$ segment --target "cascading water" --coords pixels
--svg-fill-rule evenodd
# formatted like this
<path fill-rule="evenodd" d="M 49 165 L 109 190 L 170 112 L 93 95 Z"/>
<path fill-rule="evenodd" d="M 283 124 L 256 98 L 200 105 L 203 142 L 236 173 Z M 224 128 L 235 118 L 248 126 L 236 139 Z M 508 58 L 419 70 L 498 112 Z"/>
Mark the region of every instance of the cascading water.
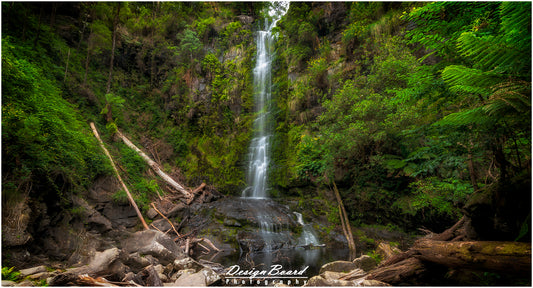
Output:
<path fill-rule="evenodd" d="M 255 110 L 257 114 L 254 124 L 254 137 L 251 142 L 249 149 L 249 162 L 247 178 L 248 187 L 243 190 L 242 197 L 246 198 L 250 201 L 263 201 L 268 198 L 268 171 L 270 159 L 270 142 L 272 134 L 271 113 L 270 105 L 272 94 L 271 67 L 273 56 L 275 34 L 271 32 L 275 26 L 277 21 L 285 14 L 289 7 L 289 2 L 273 2 L 268 12 L 271 20 L 265 20 L 264 30 L 258 31 L 256 39 L 257 50 L 256 59 L 256 65 L 253 71 Z M 282 229 L 281 225 L 273 221 L 275 217 L 259 207 L 264 207 L 258 203 L 255 213 L 258 220 L 260 222 L 261 234 L 265 244 L 263 250 L 270 250 L 273 248 L 272 244 L 275 240 Z"/>
<path fill-rule="evenodd" d="M 314 233 L 314 231 L 310 225 L 304 223 L 302 214 L 297 212 L 293 212 L 297 217 L 297 222 L 301 225 L 303 230 L 299 240 L 301 246 L 305 246 L 309 245 L 316 246 L 320 244 L 320 243 Z"/>
<path fill-rule="evenodd" d="M 248 187 L 243 191 L 242 196 L 248 198 L 264 199 L 268 197 L 267 191 L 268 169 L 270 158 L 270 139 L 272 135 L 270 120 L 270 102 L 272 94 L 271 67 L 273 52 L 273 44 L 276 36 L 271 31 L 275 26 L 277 21 L 285 14 L 289 6 L 289 2 L 276 2 L 270 8 L 269 15 L 272 19 L 270 24 L 267 18 L 265 22 L 265 30 L 258 31 L 256 41 L 257 48 L 256 61 L 256 66 L 253 71 L 255 106 L 257 117 L 254 123 L 254 137 L 251 142 L 249 150 L 249 163 L 247 179 Z"/>

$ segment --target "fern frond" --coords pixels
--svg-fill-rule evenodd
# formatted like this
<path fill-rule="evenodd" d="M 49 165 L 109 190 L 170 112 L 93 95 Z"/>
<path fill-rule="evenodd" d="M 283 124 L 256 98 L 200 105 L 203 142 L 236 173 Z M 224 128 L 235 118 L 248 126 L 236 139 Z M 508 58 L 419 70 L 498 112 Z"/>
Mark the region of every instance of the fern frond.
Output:
<path fill-rule="evenodd" d="M 453 126 L 466 126 L 474 124 L 483 125 L 490 123 L 493 120 L 484 112 L 482 107 L 478 107 L 472 109 L 458 112 L 450 114 L 433 124 L 433 125 L 440 126 L 452 125 Z"/>
<path fill-rule="evenodd" d="M 489 99 L 489 103 L 482 108 L 487 114 L 491 116 L 529 112 L 531 109 L 531 83 L 524 81 L 507 81 L 492 87 L 493 92 Z"/>
<path fill-rule="evenodd" d="M 500 13 L 502 21 L 501 24 L 501 30 L 505 36 L 507 34 L 507 42 L 515 42 L 520 50 L 531 50 L 531 2 L 526 2 L 510 1 L 508 2 L 503 2 L 500 7 Z"/>
<path fill-rule="evenodd" d="M 509 43 L 504 35 L 496 37 L 494 36 L 488 36 L 478 37 L 474 32 L 464 32 L 458 39 L 457 46 L 462 56 L 467 57 L 473 60 L 476 66 L 483 70 L 489 70 L 498 69 L 499 72 L 517 72 L 523 70 L 525 65 L 523 59 L 528 56 L 524 50 L 515 47 L 514 43 Z"/>
<path fill-rule="evenodd" d="M 490 87 L 501 81 L 498 76 L 491 72 L 485 72 L 481 70 L 458 65 L 450 65 L 445 68 L 442 73 L 442 77 L 446 83 L 450 85 L 452 90 L 463 92 L 474 93 L 484 96 L 488 96 L 491 92 Z"/>

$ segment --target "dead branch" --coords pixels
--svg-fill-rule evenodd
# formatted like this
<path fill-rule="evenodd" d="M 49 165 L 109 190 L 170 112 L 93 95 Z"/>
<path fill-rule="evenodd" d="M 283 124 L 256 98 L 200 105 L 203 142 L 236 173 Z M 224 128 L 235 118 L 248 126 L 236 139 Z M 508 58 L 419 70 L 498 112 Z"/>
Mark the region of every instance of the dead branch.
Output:
<path fill-rule="evenodd" d="M 177 235 L 178 236 L 182 236 L 179 233 L 176 229 L 172 222 L 156 208 L 155 204 L 152 202 L 151 204 L 155 211 L 160 215 L 170 224 L 174 231 Z"/>
<path fill-rule="evenodd" d="M 188 255 L 189 255 L 190 243 L 190 239 L 188 238 L 186 239 L 185 254 Z"/>
<path fill-rule="evenodd" d="M 335 181 L 333 181 L 333 186 L 335 194 L 336 197 L 339 205 L 339 210 L 342 226 L 343 224 L 343 230 L 347 239 L 350 252 L 350 256 L 353 260 L 356 254 L 356 248 L 348 217 L 339 192 L 335 183 Z"/>
<path fill-rule="evenodd" d="M 161 170 L 160 166 L 148 156 L 138 148 L 126 137 L 117 129 L 117 134 L 127 146 L 131 148 L 137 152 L 161 178 L 167 182 L 171 186 L 182 194 L 187 198 L 191 198 L 192 194 L 186 189 L 167 174 Z"/>
<path fill-rule="evenodd" d="M 214 245 L 209 239 L 205 238 L 199 238 L 201 239 L 199 240 L 204 242 L 214 250 L 218 252 L 222 251 Z"/>
<path fill-rule="evenodd" d="M 198 192 L 202 190 L 206 185 L 207 184 L 203 183 L 202 184 L 192 191 L 191 194 L 192 196 L 188 199 L 187 204 L 188 205 L 193 202 Z"/>
<path fill-rule="evenodd" d="M 149 230 L 149 228 L 142 215 L 138 207 L 129 190 L 123 181 L 120 175 L 116 166 L 115 165 L 112 157 L 108 151 L 105 147 L 93 122 L 92 123 L 91 121 L 90 126 L 95 136 L 98 140 L 101 147 L 102 148 L 109 159 L 113 168 L 118 179 L 125 191 L 131 204 L 135 210 L 137 215 L 141 221 L 145 229 L 145 230 Z"/>

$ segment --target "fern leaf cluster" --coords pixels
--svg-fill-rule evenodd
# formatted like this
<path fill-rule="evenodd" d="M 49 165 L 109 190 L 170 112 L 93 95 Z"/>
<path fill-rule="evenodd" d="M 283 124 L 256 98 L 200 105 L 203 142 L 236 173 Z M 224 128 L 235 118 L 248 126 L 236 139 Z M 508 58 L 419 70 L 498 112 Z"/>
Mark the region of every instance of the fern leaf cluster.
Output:
<path fill-rule="evenodd" d="M 500 31 L 494 35 L 484 35 L 473 32 L 466 32 L 461 34 L 457 41 L 457 48 L 460 53 L 468 62 L 472 63 L 471 67 L 460 65 L 450 65 L 443 70 L 442 77 L 450 86 L 450 90 L 457 94 L 477 96 L 480 101 L 475 103 L 467 110 L 448 115 L 439 124 L 453 124 L 457 125 L 480 124 L 487 121 L 494 123 L 505 117 L 525 113 L 530 113 L 531 107 L 531 85 L 530 81 L 531 69 L 531 3 L 521 2 L 505 2 L 500 5 Z"/>

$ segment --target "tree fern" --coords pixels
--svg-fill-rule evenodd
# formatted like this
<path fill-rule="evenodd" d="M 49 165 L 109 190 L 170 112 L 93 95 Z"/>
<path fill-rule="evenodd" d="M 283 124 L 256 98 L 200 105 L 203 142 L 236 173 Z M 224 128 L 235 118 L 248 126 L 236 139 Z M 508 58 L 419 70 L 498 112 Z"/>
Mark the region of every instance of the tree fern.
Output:
<path fill-rule="evenodd" d="M 531 66 L 531 37 L 530 33 L 531 17 L 531 3 L 519 2 L 505 2 L 500 5 L 500 16 L 501 20 L 499 33 L 495 35 L 479 35 L 473 32 L 466 32 L 461 34 L 457 41 L 457 47 L 461 55 L 473 64 L 471 68 L 461 65 L 450 65 L 443 70 L 442 77 L 450 86 L 450 90 L 458 94 L 478 95 L 480 101 L 472 105 L 468 110 L 453 114 L 443 119 L 444 123 L 468 124 L 468 121 L 479 123 L 489 119 L 496 122 L 500 119 L 514 115 L 523 117 L 525 112 L 529 113 L 531 106 L 531 91 L 529 79 Z M 492 118 L 486 119 L 479 113 L 483 113 Z"/>

